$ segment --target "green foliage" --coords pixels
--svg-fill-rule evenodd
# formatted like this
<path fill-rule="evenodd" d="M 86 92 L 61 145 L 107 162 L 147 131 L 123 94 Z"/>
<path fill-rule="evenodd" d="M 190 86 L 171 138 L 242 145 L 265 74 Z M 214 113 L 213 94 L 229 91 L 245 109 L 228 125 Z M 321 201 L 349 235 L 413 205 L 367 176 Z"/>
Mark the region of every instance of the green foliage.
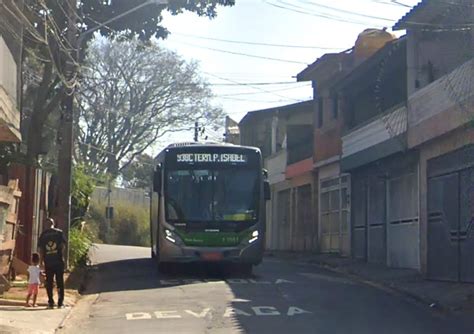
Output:
<path fill-rule="evenodd" d="M 131 205 L 120 205 L 116 207 L 115 217 L 112 221 L 111 226 L 112 234 L 114 237 L 114 243 L 122 245 L 148 246 L 150 245 L 149 236 L 149 215 L 147 210 Z"/>
<path fill-rule="evenodd" d="M 122 171 L 122 177 L 124 182 L 128 188 L 132 188 L 149 189 L 152 181 L 153 165 L 153 159 L 150 155 L 146 154 L 141 154 L 136 156 L 134 160 L 126 167 Z"/>
<path fill-rule="evenodd" d="M 99 207 L 92 202 L 87 213 L 87 214 L 84 218 L 89 233 L 91 238 L 94 243 L 104 243 L 105 239 L 104 237 L 105 219 L 105 207 Z"/>
<path fill-rule="evenodd" d="M 70 229 L 69 238 L 69 262 L 70 266 L 74 268 L 74 267 L 86 265 L 88 260 L 88 254 L 89 250 L 92 245 L 92 237 L 86 228 L 81 231 L 81 229 L 77 227 Z"/>
<path fill-rule="evenodd" d="M 107 222 L 105 216 L 105 207 L 92 204 L 86 220 L 90 230 L 94 230 L 96 234 L 92 238 L 111 244 L 142 246 L 150 246 L 149 235 L 149 213 L 148 209 L 130 204 L 122 204 L 114 205 L 114 217 L 110 224 L 110 228 L 107 227 Z"/>
<path fill-rule="evenodd" d="M 80 165 L 74 167 L 73 173 L 71 193 L 71 215 L 73 220 L 82 219 L 88 210 L 89 206 L 90 197 L 94 189 L 95 185 L 94 180 L 88 175 L 84 166 Z"/>

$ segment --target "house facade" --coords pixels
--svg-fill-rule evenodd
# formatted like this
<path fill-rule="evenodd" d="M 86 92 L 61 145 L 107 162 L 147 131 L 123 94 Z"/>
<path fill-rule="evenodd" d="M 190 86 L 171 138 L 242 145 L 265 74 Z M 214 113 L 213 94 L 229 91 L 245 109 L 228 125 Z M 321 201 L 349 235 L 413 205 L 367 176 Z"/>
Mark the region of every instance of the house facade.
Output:
<path fill-rule="evenodd" d="M 474 12 L 472 1 L 457 0 L 452 3 L 441 3 L 425 0 L 416 6 L 395 25 L 394 29 L 407 29 L 407 75 L 408 113 L 407 148 L 418 152 L 419 158 L 420 268 L 428 278 L 453 281 L 474 282 L 474 263 L 471 258 L 474 247 L 474 135 L 472 121 L 474 115 L 474 32 L 470 29 L 462 29 L 473 22 Z"/>
<path fill-rule="evenodd" d="M 352 48 L 341 53 L 325 54 L 297 75 L 297 81 L 312 81 L 313 100 L 306 102 L 312 116 L 310 121 L 306 113 L 282 112 L 285 108 L 290 111 L 296 104 L 248 114 L 240 124 L 241 143 L 261 147 L 272 186 L 272 200 L 268 206 L 269 228 L 267 246 L 271 249 L 294 250 L 316 250 L 326 253 L 335 253 L 384 266 L 418 270 L 431 279 L 474 282 L 474 263 L 471 256 L 474 249 L 474 35 L 472 27 L 474 8 L 471 0 L 454 0 L 450 2 L 423 0 L 395 24 L 393 30 L 406 30 L 406 35 L 398 38 L 384 30 L 368 29 L 362 32 Z M 252 118 L 259 121 L 251 128 L 242 125 Z"/>
<path fill-rule="evenodd" d="M 314 145 L 312 155 L 312 165 L 315 188 L 315 212 L 317 212 L 319 249 L 322 252 L 334 252 L 346 255 L 350 255 L 349 212 L 348 189 L 350 177 L 341 174 L 339 163 L 341 147 L 340 139 L 343 121 L 340 112 L 340 96 L 332 93 L 331 86 L 347 73 L 353 65 L 352 49 L 336 54 L 327 54 L 317 60 L 296 76 L 298 81 L 311 81 L 313 88 L 313 121 Z"/>
<path fill-rule="evenodd" d="M 373 263 L 385 264 L 390 267 L 419 269 L 419 248 L 418 161 L 416 152 L 408 151 L 406 143 L 407 98 L 406 79 L 407 68 L 406 61 L 406 37 L 390 40 L 378 51 L 359 65 L 334 88 L 344 97 L 344 113 L 345 122 L 342 140 L 341 171 L 351 174 L 352 222 L 352 256 Z"/>
<path fill-rule="evenodd" d="M 299 103 L 250 112 L 243 118 L 239 124 L 242 145 L 255 146 L 261 149 L 271 188 L 272 197 L 267 206 L 267 236 L 266 245 L 268 249 L 277 250 L 289 250 L 308 251 L 317 249 L 317 237 L 314 207 L 314 190 L 312 172 L 312 146 L 313 140 L 312 111 L 313 101 L 307 101 Z"/>
<path fill-rule="evenodd" d="M 20 99 L 20 85 L 21 69 L 22 29 L 20 24 L 6 15 L 4 8 L 0 10 L 0 20 L 11 26 L 15 31 L 15 35 L 5 29 L 0 28 L 0 143 L 2 147 L 2 155 L 6 147 L 21 142 L 20 125 L 20 113 L 19 109 Z M 8 162 L 4 159 L 0 159 L 0 293 L 9 287 L 7 279 L 10 273 L 10 266 L 16 246 L 16 242 L 18 229 L 18 220 L 19 202 L 22 194 L 19 185 L 19 181 L 8 174 Z M 17 3 L 22 6 L 23 0 Z"/>

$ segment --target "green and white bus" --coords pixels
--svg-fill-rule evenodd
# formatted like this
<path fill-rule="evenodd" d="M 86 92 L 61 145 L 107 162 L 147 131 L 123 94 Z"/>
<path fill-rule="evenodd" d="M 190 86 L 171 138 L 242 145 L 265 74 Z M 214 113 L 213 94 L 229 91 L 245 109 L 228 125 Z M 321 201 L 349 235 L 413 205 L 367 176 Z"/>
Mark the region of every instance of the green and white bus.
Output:
<path fill-rule="evenodd" d="M 240 270 L 250 273 L 253 267 L 262 261 L 265 236 L 265 202 L 270 196 L 269 186 L 263 166 L 261 153 L 259 148 L 222 144 L 183 143 L 170 145 L 156 157 L 151 200 L 151 221 L 150 225 L 152 256 L 157 259 L 161 270 L 165 270 L 173 263 L 210 262 L 238 264 Z"/>

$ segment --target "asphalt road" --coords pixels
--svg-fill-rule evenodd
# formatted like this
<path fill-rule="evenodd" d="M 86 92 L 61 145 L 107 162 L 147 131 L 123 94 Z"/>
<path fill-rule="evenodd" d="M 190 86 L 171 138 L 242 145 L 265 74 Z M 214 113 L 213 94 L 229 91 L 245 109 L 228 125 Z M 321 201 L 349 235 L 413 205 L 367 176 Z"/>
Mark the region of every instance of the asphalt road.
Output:
<path fill-rule="evenodd" d="M 165 275 L 159 274 L 147 248 L 100 245 L 95 249 L 94 260 L 97 265 L 87 288 L 87 295 L 60 332 L 67 333 L 268 333 L 308 333 L 329 334 L 344 333 L 365 334 L 369 333 L 386 334 L 434 333 L 473 334 L 474 327 L 469 327 L 465 321 L 435 313 L 426 307 L 412 303 L 403 298 L 388 294 L 375 288 L 364 285 L 314 266 L 289 263 L 272 258 L 265 259 L 263 263 L 254 270 L 254 276 L 243 277 L 219 267 L 195 266 L 188 268 L 180 268 L 172 274 Z"/>

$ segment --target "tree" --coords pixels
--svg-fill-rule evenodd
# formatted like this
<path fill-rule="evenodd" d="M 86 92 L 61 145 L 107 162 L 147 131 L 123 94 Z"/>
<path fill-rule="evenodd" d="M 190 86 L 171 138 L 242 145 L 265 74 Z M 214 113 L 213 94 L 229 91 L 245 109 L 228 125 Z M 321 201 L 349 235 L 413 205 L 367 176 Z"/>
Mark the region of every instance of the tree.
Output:
<path fill-rule="evenodd" d="M 162 48 L 154 42 L 145 44 L 137 40 L 125 40 L 117 39 L 100 39 L 91 44 L 86 60 L 83 81 L 81 85 L 79 123 L 77 134 L 79 146 L 79 159 L 97 173 L 109 172 L 114 178 L 139 155 L 145 151 L 166 133 L 192 127 L 194 122 L 198 119 L 213 123 L 222 115 L 221 109 L 212 107 L 210 103 L 212 95 L 207 83 L 200 78 L 196 62 L 185 62 L 175 53 Z"/>
<path fill-rule="evenodd" d="M 3 0 L 0 9 L 2 13 L 7 18 L 0 21 L 0 33 L 19 39 L 23 39 L 25 53 L 23 57 L 37 61 L 37 74 L 39 78 L 37 86 L 29 90 L 32 100 L 32 111 L 26 115 L 28 117 L 27 128 L 23 133 L 27 144 L 27 161 L 31 164 L 36 163 L 37 157 L 42 152 L 45 123 L 53 112 L 60 112 L 60 104 L 67 92 L 79 82 L 77 75 L 68 81 L 65 71 L 68 62 L 75 65 L 74 72 L 79 72 L 83 54 L 76 49 L 83 50 L 92 36 L 92 32 L 97 29 L 102 35 L 111 36 L 125 32 L 128 37 L 137 36 L 142 40 L 148 40 L 152 37 L 163 38 L 169 33 L 161 24 L 162 18 L 161 13 L 166 7 L 162 5 L 158 5 L 149 0 L 116 0 L 112 1 L 92 0 L 77 0 L 77 6 L 74 11 L 76 15 L 80 45 L 70 45 L 67 36 L 67 29 L 71 2 L 63 0 L 25 0 L 25 4 L 16 0 Z M 185 10 L 195 12 L 199 15 L 211 18 L 215 17 L 217 5 L 232 6 L 235 0 L 172 0 L 167 8 L 172 14 L 179 14 Z M 24 27 L 24 36 L 20 36 L 11 23 L 12 21 L 21 23 Z M 73 55 L 79 53 L 78 62 L 74 59 Z"/>
<path fill-rule="evenodd" d="M 127 167 L 123 169 L 121 174 L 123 179 L 123 183 L 125 184 L 127 188 L 137 188 L 148 189 L 152 183 L 153 163 L 153 157 L 145 153 L 136 156 L 136 157 Z"/>
<path fill-rule="evenodd" d="M 85 167 L 79 165 L 75 166 L 72 179 L 71 204 L 72 204 L 71 213 L 72 219 L 75 220 L 82 219 L 86 213 L 89 207 L 90 197 L 92 194 L 95 187 L 95 182 L 88 174 Z"/>

